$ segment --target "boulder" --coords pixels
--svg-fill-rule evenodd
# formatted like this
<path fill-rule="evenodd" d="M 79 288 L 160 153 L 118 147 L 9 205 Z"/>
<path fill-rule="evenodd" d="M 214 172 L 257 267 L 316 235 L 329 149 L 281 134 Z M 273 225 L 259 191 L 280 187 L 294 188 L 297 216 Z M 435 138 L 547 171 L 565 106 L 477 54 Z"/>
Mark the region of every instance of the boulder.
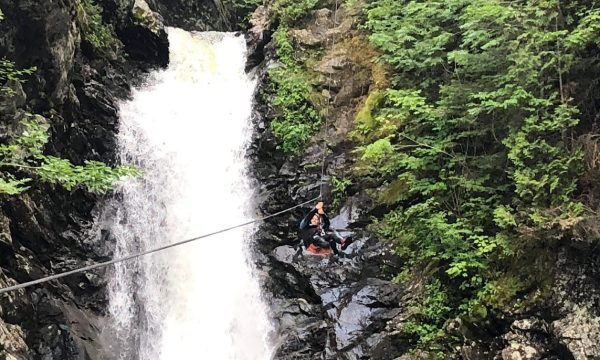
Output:
<path fill-rule="evenodd" d="M 600 319 L 597 306 L 588 306 L 574 305 L 567 315 L 563 318 L 553 322 L 551 325 L 552 332 L 564 346 L 568 349 L 575 360 L 600 359 Z"/>
<path fill-rule="evenodd" d="M 131 20 L 116 30 L 125 47 L 125 51 L 135 60 L 155 64 L 162 67 L 166 67 L 169 62 L 169 46 L 168 37 L 164 27 L 162 18 L 159 14 L 154 12 L 144 0 L 135 0 L 131 12 Z"/>
<path fill-rule="evenodd" d="M 229 31 L 233 30 L 231 5 L 222 1 L 202 0 L 148 0 L 149 6 L 163 17 L 167 25 L 180 28 L 191 31 Z"/>

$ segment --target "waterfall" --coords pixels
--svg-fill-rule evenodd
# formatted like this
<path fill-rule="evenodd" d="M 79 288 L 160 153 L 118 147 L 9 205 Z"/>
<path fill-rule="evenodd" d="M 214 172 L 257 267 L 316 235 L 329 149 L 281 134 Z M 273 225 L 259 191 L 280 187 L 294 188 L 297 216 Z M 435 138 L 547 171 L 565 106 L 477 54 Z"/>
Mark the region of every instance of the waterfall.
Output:
<path fill-rule="evenodd" d="M 246 173 L 248 164 L 244 156 L 251 130 L 249 122 L 254 84 L 244 72 L 245 40 L 228 33 L 191 33 L 176 29 L 169 29 L 171 63 L 168 69 L 152 73 L 145 85 L 135 90 L 131 100 L 121 104 L 118 143 L 122 163 L 137 165 L 144 173 L 141 177 L 128 180 L 122 184 L 112 205 L 104 214 L 103 227 L 108 228 L 114 243 L 114 257 L 119 257 L 208 233 L 246 221 L 254 217 L 251 184 Z M 111 358 L 152 360 L 219 359 L 269 359 L 271 355 L 267 339 L 270 327 L 265 305 L 261 301 L 258 281 L 253 275 L 248 256 L 252 228 L 242 228 L 142 258 L 137 261 L 118 264 L 110 271 L 108 321 L 104 332 L 106 345 Z"/>

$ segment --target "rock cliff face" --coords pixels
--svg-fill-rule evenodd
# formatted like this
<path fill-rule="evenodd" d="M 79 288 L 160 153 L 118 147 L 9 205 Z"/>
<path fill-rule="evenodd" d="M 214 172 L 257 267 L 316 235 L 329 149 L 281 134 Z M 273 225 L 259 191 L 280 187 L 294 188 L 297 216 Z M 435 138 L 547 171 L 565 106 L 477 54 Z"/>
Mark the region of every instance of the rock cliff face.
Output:
<path fill-rule="evenodd" d="M 370 216 L 381 215 L 381 209 L 374 205 L 367 194 L 379 185 L 360 180 L 349 188 L 347 198 L 330 216 L 338 214 L 333 220 L 334 227 L 353 235 L 357 242 L 349 247 L 342 257 L 324 258 L 303 253 L 296 230 L 298 222 L 308 207 L 269 221 L 261 227 L 256 244 L 256 264 L 261 275 L 276 327 L 277 359 L 433 359 L 437 358 L 488 359 L 599 359 L 600 269 L 598 249 L 578 249 L 565 244 L 547 271 L 555 274 L 550 293 L 537 305 L 525 311 L 509 309 L 500 314 L 490 314 L 484 321 L 460 318 L 448 320 L 445 327 L 448 346 L 439 354 L 418 351 L 415 339 L 403 332 L 404 325 L 413 315 L 411 304 L 420 300 L 423 288 L 419 282 L 397 284 L 389 280 L 403 268 L 384 243 L 363 230 Z M 260 8 L 255 17 L 255 26 L 249 34 L 251 48 L 250 65 L 258 64 L 260 82 L 255 117 L 256 134 L 250 154 L 255 160 L 254 174 L 261 187 L 261 209 L 267 215 L 318 196 L 323 137 L 327 142 L 326 173 L 329 177 L 348 174 L 353 161 L 348 133 L 357 110 L 370 89 L 376 88 L 381 80 L 372 65 L 375 54 L 370 50 L 357 26 L 360 14 L 343 5 L 334 13 L 332 3 L 324 3 L 323 8 L 314 10 L 302 22 L 303 26 L 289 29 L 299 59 L 315 48 L 320 56 L 311 58 L 310 70 L 317 74 L 312 81 L 315 90 L 328 101 L 327 123 L 298 157 L 284 157 L 276 147 L 278 143 L 269 127 L 278 112 L 273 106 L 266 75 L 268 69 L 278 66 L 271 34 L 268 8 Z M 331 191 L 326 191 L 326 200 L 331 201 Z"/>
<path fill-rule="evenodd" d="M 133 12 L 140 2 L 131 0 L 107 0 L 96 2 L 103 7 L 103 21 L 112 25 L 123 47 L 99 53 L 82 35 L 82 2 L 77 0 L 41 1 L 20 1 L 0 0 L 0 7 L 6 18 L 0 24 L 0 56 L 12 60 L 19 69 L 35 67 L 35 71 L 22 85 L 16 82 L 9 83 L 16 95 L 0 94 L 0 114 L 1 142 L 8 141 L 19 129 L 19 121 L 28 113 L 40 114 L 50 126 L 51 138 L 47 151 L 79 164 L 88 159 L 115 163 L 115 136 L 118 117 L 117 102 L 128 96 L 131 86 L 140 80 L 148 69 L 168 64 L 168 40 L 160 22 L 151 20 L 155 15 L 151 13 L 136 16 Z M 2 196 L 0 214 L 0 287 L 39 278 L 47 274 L 62 272 L 102 260 L 102 253 L 84 238 L 98 199 L 80 188 L 70 191 L 36 182 L 24 195 L 14 197 Z M 0 359 L 99 359 L 98 346 L 99 317 L 103 314 L 106 301 L 102 277 L 89 273 L 6 294 L 0 296 Z"/>
<path fill-rule="evenodd" d="M 373 210 L 369 198 L 357 191 L 337 210 L 339 215 L 332 218 L 332 227 L 341 230 L 342 235 L 351 235 L 355 240 L 340 257 L 326 257 L 310 255 L 302 251 L 296 231 L 298 222 L 311 205 L 262 225 L 256 244 L 256 261 L 271 307 L 276 328 L 273 341 L 277 344 L 276 359 L 391 359 L 402 355 L 408 348 L 409 340 L 401 334 L 398 327 L 407 316 L 413 292 L 391 281 L 392 277 L 400 271 L 400 265 L 386 245 L 381 243 L 370 234 L 361 230 L 368 221 L 368 216 Z M 262 195 L 261 210 L 268 215 L 318 196 L 324 135 L 327 142 L 326 174 L 331 175 L 339 174 L 346 169 L 350 160 L 347 137 L 357 105 L 368 92 L 372 69 L 345 48 L 344 37 L 356 33 L 355 20 L 358 13 L 340 9 L 336 14 L 327 8 L 314 11 L 306 28 L 291 30 L 295 42 L 307 47 L 321 47 L 324 53 L 313 69 L 320 75 L 315 80 L 317 89 L 321 90 L 330 105 L 328 124 L 311 142 L 304 153 L 297 157 L 285 157 L 276 149 L 277 143 L 268 125 L 277 113 L 272 106 L 265 73 L 271 67 L 276 66 L 273 41 L 269 42 L 268 10 L 259 9 L 254 27 L 250 34 L 251 44 L 264 58 L 259 71 L 262 81 L 258 91 L 255 123 L 256 133 L 250 153 L 255 159 L 254 175 L 260 184 Z M 326 190 L 325 198 L 331 203 L 331 192 Z M 336 37 L 337 47 L 328 47 Z M 257 62 L 259 56 L 251 56 L 251 61 Z"/>
<path fill-rule="evenodd" d="M 231 10 L 225 2 L 220 0 L 149 0 L 148 3 L 153 9 L 163 15 L 166 24 L 169 26 L 179 27 L 187 30 L 204 31 L 231 31 L 237 25 L 232 23 L 232 15 Z"/>
<path fill-rule="evenodd" d="M 104 21 L 112 25 L 123 48 L 101 54 L 82 35 L 79 0 L 36 1 L 26 0 L 0 0 L 0 7 L 7 18 L 0 23 L 0 55 L 16 62 L 17 68 L 38 68 L 24 83 L 10 82 L 14 95 L 0 95 L 0 141 L 5 142 L 19 129 L 19 121 L 28 112 L 41 114 L 50 125 L 52 139 L 47 151 L 80 164 L 85 158 L 115 163 L 115 139 L 118 99 L 127 97 L 131 88 L 150 69 L 168 64 L 168 42 L 157 9 L 168 24 L 199 30 L 234 28 L 222 2 L 171 0 L 99 0 Z M 276 359 L 429 359 L 435 356 L 424 352 L 408 352 L 415 347 L 415 339 L 403 334 L 403 326 L 412 315 L 411 302 L 419 300 L 422 287 L 420 283 L 398 284 L 390 280 L 403 268 L 384 243 L 364 230 L 370 216 L 382 212 L 370 199 L 366 190 L 379 186 L 365 182 L 351 186 L 345 201 L 331 211 L 334 226 L 357 239 L 340 257 L 322 258 L 302 253 L 295 228 L 308 207 L 263 224 L 258 235 L 255 259 L 271 308 L 276 327 L 273 339 L 277 346 Z M 255 125 L 256 131 L 249 154 L 255 161 L 253 173 L 260 186 L 260 209 L 268 215 L 314 197 L 318 194 L 323 138 L 327 139 L 326 175 L 343 175 L 352 164 L 351 144 L 347 139 L 354 115 L 370 88 L 378 86 L 371 55 L 356 25 L 360 14 L 343 6 L 335 13 L 331 3 L 310 13 L 302 28 L 290 29 L 294 44 L 303 49 L 319 49 L 320 55 L 311 67 L 316 74 L 313 85 L 328 103 L 328 121 L 300 157 L 286 158 L 278 152 L 269 124 L 276 114 L 265 81 L 265 71 L 276 64 L 267 9 L 261 8 L 249 37 L 252 50 L 249 67 L 260 63 Z M 446 328 L 451 345 L 445 355 L 467 359 L 600 359 L 600 252 L 593 248 L 580 249 L 564 246 L 556 258 L 554 285 L 544 304 L 526 312 L 510 312 L 492 315 L 486 322 L 471 323 L 466 319 L 449 319 Z M 107 255 L 85 236 L 98 198 L 79 188 L 70 192 L 37 182 L 24 196 L 0 198 L 0 286 L 4 287 L 103 260 Z M 89 273 L 0 296 L 0 359 L 100 359 L 99 330 L 106 302 L 102 275 Z"/>

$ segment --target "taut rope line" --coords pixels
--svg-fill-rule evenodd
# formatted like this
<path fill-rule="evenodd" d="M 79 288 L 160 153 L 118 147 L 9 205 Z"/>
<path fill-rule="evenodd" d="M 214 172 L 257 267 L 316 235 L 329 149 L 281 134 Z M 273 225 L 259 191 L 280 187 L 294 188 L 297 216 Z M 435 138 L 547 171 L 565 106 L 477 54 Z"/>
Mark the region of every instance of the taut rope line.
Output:
<path fill-rule="evenodd" d="M 185 240 L 157 248 L 96 264 L 91 265 L 65 272 L 45 277 L 35 280 L 7 287 L 0 289 L 0 295 L 9 292 L 54 280 L 69 276 L 75 274 L 96 269 L 131 260 L 179 246 L 212 236 L 266 220 L 273 217 L 286 213 L 292 210 L 318 200 L 323 200 L 324 179 L 327 150 L 327 140 L 329 109 L 329 102 L 325 111 L 325 132 L 323 140 L 323 153 L 321 171 L 321 183 L 319 196 L 315 198 L 278 212 L 266 216 L 261 218 L 249 221 L 233 226 Z M 333 16 L 333 24 L 337 27 L 337 14 L 340 0 L 336 0 Z M 332 74 L 333 68 L 329 75 L 328 91 L 331 97 L 331 84 L 333 80 Z M 332 50 L 335 49 L 335 32 L 332 36 Z"/>
<path fill-rule="evenodd" d="M 320 198 L 315 198 L 275 213 L 266 216 L 258 219 L 252 220 L 233 226 L 185 240 L 157 248 L 100 263 L 49 276 L 39 279 L 0 289 L 0 295 L 5 293 L 43 283 L 65 277 L 71 275 L 104 267 L 118 263 L 135 259 L 143 256 L 162 251 L 196 241 L 205 238 L 229 231 L 255 223 L 262 222 L 268 219 L 288 212 L 292 210 L 318 200 Z"/>
<path fill-rule="evenodd" d="M 323 200 L 323 191 L 325 183 L 325 169 L 327 150 L 327 137 L 328 129 L 329 107 L 329 100 L 325 110 L 325 124 L 323 140 L 323 151 L 321 171 L 319 200 Z M 333 15 L 333 23 L 334 27 L 337 26 L 338 0 L 336 0 Z M 329 74 L 328 89 L 328 96 L 331 96 L 331 84 L 333 80 L 333 67 L 332 70 Z M 334 50 L 336 42 L 335 35 L 335 31 L 332 35 L 332 45 L 331 49 Z"/>

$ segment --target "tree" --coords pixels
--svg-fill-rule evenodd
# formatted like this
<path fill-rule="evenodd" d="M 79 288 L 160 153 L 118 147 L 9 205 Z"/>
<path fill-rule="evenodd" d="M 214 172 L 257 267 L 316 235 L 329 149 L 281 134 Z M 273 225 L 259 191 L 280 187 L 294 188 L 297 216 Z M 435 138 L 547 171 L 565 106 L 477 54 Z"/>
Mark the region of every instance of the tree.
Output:
<path fill-rule="evenodd" d="M 591 61 L 586 48 L 598 46 L 599 12 L 581 0 L 564 5 L 558 0 L 527 2 L 503 2 L 495 0 L 454 0 L 450 1 L 376 0 L 368 4 L 366 25 L 371 40 L 383 53 L 380 60 L 392 66 L 393 86 L 385 91 L 375 107 L 370 104 L 368 117 L 362 112 L 354 132 L 362 155 L 357 165 L 360 174 L 380 178 L 387 185 L 380 200 L 392 206 L 392 210 L 374 225 L 383 237 L 389 239 L 411 268 L 427 268 L 436 284 L 441 280 L 455 313 L 471 313 L 481 305 L 502 307 L 494 290 L 520 260 L 546 248 L 551 227 L 566 219 L 577 219 L 585 208 L 577 199 L 578 183 L 583 167 L 582 154 L 572 139 L 576 126 L 582 121 L 581 110 L 573 100 L 576 79 L 572 69 L 583 69 Z M 542 284 L 524 282 L 510 284 L 512 296 L 519 291 L 536 291 Z"/>

